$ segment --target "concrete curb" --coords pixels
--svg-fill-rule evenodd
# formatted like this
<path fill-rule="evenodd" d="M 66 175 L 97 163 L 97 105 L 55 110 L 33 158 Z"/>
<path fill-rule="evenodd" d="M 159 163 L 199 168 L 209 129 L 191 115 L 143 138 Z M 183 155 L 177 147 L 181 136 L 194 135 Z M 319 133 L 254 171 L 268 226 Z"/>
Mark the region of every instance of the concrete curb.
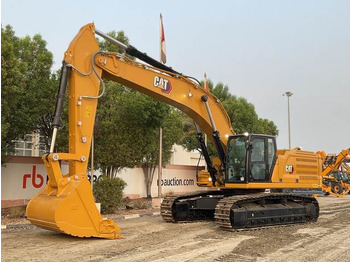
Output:
<path fill-rule="evenodd" d="M 131 219 L 143 217 L 152 216 L 159 216 L 160 214 L 160 212 L 146 212 L 144 213 L 135 214 L 129 215 L 122 215 L 114 217 L 108 217 L 108 218 L 116 221 L 126 219 Z"/>
<path fill-rule="evenodd" d="M 12 224 L 8 225 L 1 225 L 1 230 L 14 229 L 32 229 L 36 227 L 35 225 L 29 224 Z"/>
<path fill-rule="evenodd" d="M 108 217 L 108 219 L 111 219 L 115 221 L 118 221 L 126 219 L 133 219 L 137 218 L 155 216 L 159 216 L 160 214 L 160 212 L 147 212 L 143 213 L 128 215 L 121 215 Z M 31 229 L 36 228 L 36 226 L 31 224 L 11 224 L 7 225 L 1 225 L 1 230 L 14 229 Z"/>

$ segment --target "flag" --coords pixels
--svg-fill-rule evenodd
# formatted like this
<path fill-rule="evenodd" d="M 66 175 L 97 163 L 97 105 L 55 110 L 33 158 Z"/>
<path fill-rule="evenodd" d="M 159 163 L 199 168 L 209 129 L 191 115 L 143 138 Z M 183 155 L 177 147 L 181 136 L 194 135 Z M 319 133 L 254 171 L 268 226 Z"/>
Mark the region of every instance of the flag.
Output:
<path fill-rule="evenodd" d="M 204 84 L 205 90 L 209 92 L 209 84 L 206 73 L 204 73 Z"/>
<path fill-rule="evenodd" d="M 166 62 L 166 56 L 165 39 L 164 30 L 163 25 L 162 14 L 160 14 L 160 63 L 161 61 L 164 65 Z"/>

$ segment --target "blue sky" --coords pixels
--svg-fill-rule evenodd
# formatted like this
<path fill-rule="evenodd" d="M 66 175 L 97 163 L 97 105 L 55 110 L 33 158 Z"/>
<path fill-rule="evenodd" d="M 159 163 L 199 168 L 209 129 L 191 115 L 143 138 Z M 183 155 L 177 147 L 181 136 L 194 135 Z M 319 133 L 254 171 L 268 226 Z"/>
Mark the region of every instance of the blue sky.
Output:
<path fill-rule="evenodd" d="M 350 1 L 335 0 L 283 1 L 279 0 L 201 1 L 140 1 L 110 1 L 26 0 L 2 0 L 1 5 L 1 18 L 2 26 L 10 24 L 18 36 L 33 35 L 39 33 L 47 43 L 47 48 L 53 53 L 55 62 L 54 69 L 59 69 L 63 57 L 63 53 L 81 26 L 92 21 L 100 31 L 124 30 L 132 45 L 158 60 L 159 54 L 159 14 L 163 13 L 167 53 L 167 64 L 180 72 L 203 80 L 204 71 L 214 83 L 221 82 L 228 85 L 231 93 L 244 97 L 254 105 L 259 116 L 274 121 L 280 132 L 277 140 L 280 148 L 288 148 L 287 109 L 287 99 L 282 94 L 290 90 L 294 95 L 290 98 L 291 110 L 291 130 L 292 146 L 301 146 L 306 150 L 316 151 L 321 150 L 331 153 L 337 153 L 342 149 L 350 147 L 350 123 L 349 119 L 350 77 Z"/>

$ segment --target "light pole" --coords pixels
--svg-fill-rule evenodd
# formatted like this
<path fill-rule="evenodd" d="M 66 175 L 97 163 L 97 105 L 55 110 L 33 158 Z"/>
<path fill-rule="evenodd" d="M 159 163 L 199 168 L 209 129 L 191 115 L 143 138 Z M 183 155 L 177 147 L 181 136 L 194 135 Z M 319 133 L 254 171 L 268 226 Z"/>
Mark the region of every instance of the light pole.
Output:
<path fill-rule="evenodd" d="M 289 149 L 291 149 L 291 139 L 290 124 L 290 106 L 289 99 L 293 94 L 293 93 L 288 91 L 288 93 L 287 91 L 284 95 L 283 93 L 283 96 L 287 96 L 288 110 L 288 131 L 289 145 Z"/>

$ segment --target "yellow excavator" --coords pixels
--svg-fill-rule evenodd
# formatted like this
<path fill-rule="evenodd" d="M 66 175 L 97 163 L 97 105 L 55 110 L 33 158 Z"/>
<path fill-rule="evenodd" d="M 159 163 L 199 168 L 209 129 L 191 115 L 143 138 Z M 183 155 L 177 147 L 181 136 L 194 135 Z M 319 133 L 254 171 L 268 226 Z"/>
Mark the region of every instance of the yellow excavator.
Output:
<path fill-rule="evenodd" d="M 322 190 L 328 195 L 333 195 L 339 197 L 346 195 L 350 190 L 350 181 L 348 176 L 346 166 L 347 168 L 346 162 L 350 160 L 350 147 L 341 151 L 338 155 L 334 154 L 327 154 L 323 151 L 318 151 L 317 154 L 319 154 L 323 162 L 323 172 L 322 170 L 323 183 Z"/>
<path fill-rule="evenodd" d="M 98 99 L 103 95 L 105 87 L 102 79 L 112 80 L 178 108 L 194 120 L 198 132 L 197 137 L 208 167 L 207 171 L 203 170 L 198 174 L 197 185 L 204 188 L 202 192 L 182 195 L 165 197 L 161 206 L 161 214 L 164 220 L 171 222 L 210 219 L 216 220 L 220 228 L 234 230 L 317 221 L 319 214 L 319 206 L 315 197 L 283 193 L 264 193 L 265 189 L 277 190 L 292 189 L 320 189 L 322 185 L 322 162 L 320 156 L 312 152 L 301 150 L 297 148 L 289 150 L 277 150 L 275 137 L 267 135 L 257 134 L 236 135 L 231 126 L 231 122 L 219 99 L 203 88 L 199 82 L 172 69 L 157 61 L 130 45 L 125 45 L 96 29 L 94 24 L 90 23 L 82 27 L 65 52 L 53 123 L 53 132 L 50 152 L 42 156 L 49 179 L 44 189 L 28 203 L 26 213 L 27 219 L 36 226 L 80 237 L 121 238 L 120 230 L 113 220 L 106 220 L 102 218 L 96 207 L 87 174 L 87 167 Z M 67 84 L 69 105 L 69 153 L 53 152 L 60 121 Z M 101 51 L 96 40 L 97 35 L 123 48 L 124 54 Z M 205 145 L 202 132 L 208 134 L 216 148 L 218 157 L 211 160 Z M 59 161 L 69 161 L 69 172 L 63 175 Z M 137 58 L 143 62 L 137 62 L 128 58 L 130 56 Z"/>

